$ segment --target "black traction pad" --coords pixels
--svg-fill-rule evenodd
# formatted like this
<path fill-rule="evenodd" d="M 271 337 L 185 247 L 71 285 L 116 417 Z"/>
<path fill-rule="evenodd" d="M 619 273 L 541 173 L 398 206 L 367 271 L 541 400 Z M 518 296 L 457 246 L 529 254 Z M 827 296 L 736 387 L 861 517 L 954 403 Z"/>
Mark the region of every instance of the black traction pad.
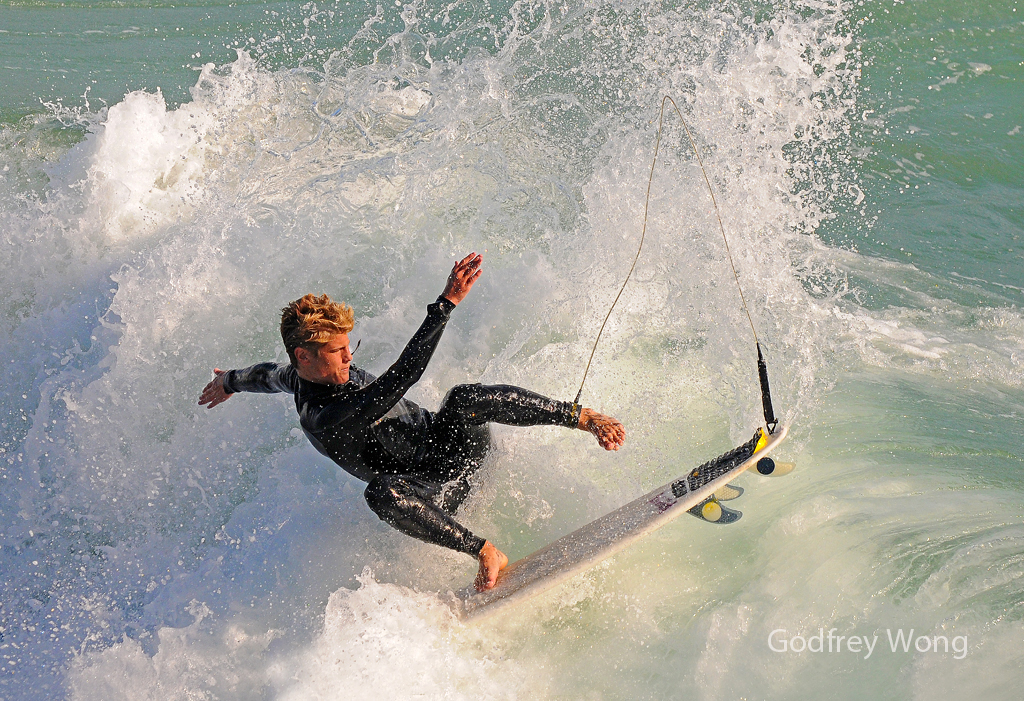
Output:
<path fill-rule="evenodd" d="M 678 498 L 698 489 L 739 466 L 753 455 L 757 444 L 762 434 L 762 429 L 758 427 L 750 441 L 716 458 L 701 465 L 693 470 L 686 476 L 672 483 L 673 495 Z"/>

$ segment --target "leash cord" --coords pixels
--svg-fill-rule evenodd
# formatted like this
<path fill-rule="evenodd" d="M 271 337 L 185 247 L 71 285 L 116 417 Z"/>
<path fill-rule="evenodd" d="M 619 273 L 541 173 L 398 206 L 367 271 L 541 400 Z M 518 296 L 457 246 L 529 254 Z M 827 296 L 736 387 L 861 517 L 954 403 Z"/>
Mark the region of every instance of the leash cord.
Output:
<path fill-rule="evenodd" d="M 615 307 L 627 285 L 639 259 L 645 239 L 647 226 L 651 191 L 655 169 L 660 149 L 666 103 L 671 103 L 686 133 L 702 173 L 711 198 L 719 228 L 723 238 L 727 255 L 737 286 L 742 304 L 760 354 L 759 340 L 739 279 L 716 199 L 707 173 L 692 135 L 678 106 L 670 96 L 666 95 L 662 101 L 654 153 L 651 165 L 646 194 L 642 230 L 638 249 L 623 283 L 611 305 L 601 325 L 588 360 L 578 392 L 574 403 L 579 404 L 587 377 L 602 334 Z"/>

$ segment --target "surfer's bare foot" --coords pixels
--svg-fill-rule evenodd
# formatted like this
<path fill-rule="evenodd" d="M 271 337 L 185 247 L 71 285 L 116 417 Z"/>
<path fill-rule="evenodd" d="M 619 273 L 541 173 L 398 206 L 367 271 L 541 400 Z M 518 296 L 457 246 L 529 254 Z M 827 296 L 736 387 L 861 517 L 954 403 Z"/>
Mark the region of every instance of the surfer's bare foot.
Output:
<path fill-rule="evenodd" d="M 601 447 L 607 450 L 617 450 L 625 443 L 625 429 L 621 422 L 614 418 L 597 412 L 584 406 L 582 410 L 578 427 L 595 435 Z"/>
<path fill-rule="evenodd" d="M 479 570 L 475 582 L 475 586 L 478 591 L 484 591 L 494 587 L 499 573 L 508 563 L 508 558 L 487 540 L 478 556 L 479 562 Z"/>

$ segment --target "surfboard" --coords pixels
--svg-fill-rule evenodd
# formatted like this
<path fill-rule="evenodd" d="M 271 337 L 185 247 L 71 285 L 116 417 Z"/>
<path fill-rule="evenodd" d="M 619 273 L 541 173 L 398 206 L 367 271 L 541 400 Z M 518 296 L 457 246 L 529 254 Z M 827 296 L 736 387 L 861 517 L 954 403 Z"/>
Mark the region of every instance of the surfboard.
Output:
<path fill-rule="evenodd" d="M 537 551 L 509 565 L 500 573 L 495 588 L 479 593 L 471 586 L 455 593 L 453 608 L 464 621 L 478 621 L 548 590 L 606 559 L 643 537 L 696 507 L 712 502 L 716 492 L 764 458 L 785 439 L 789 428 L 780 425 L 771 436 L 759 427 L 750 441 L 692 470 L 685 475 L 599 518 Z M 759 466 L 763 472 L 769 461 Z"/>

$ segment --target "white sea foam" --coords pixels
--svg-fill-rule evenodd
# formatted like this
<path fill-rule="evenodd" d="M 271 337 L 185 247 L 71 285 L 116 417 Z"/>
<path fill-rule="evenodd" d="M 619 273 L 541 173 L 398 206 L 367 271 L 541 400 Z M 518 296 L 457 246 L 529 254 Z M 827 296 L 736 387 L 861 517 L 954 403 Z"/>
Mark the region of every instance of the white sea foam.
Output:
<path fill-rule="evenodd" d="M 284 632 L 271 628 L 251 633 L 252 622 L 234 622 L 211 629 L 205 623 L 211 612 L 196 600 L 187 607 L 195 621 L 184 627 L 159 629 L 157 652 L 148 655 L 139 643 L 131 639 L 78 659 L 71 674 L 72 697 L 81 701 L 120 698 L 151 699 L 249 699 L 259 694 L 290 701 L 330 698 L 341 691 L 347 699 L 454 699 L 487 697 L 496 699 L 537 698 L 545 693 L 544 675 L 526 675 L 517 662 L 506 659 L 477 631 L 465 630 L 457 622 L 450 608 L 435 597 L 394 585 L 377 583 L 367 569 L 358 578 L 359 588 L 333 591 L 324 611 L 322 629 L 309 644 L 295 644 Z"/>
<path fill-rule="evenodd" d="M 104 224 L 104 233 L 116 239 L 148 232 L 189 214 L 201 194 L 204 173 L 205 137 L 210 125 L 208 115 L 190 105 L 168 112 L 163 97 L 159 92 L 152 94 L 140 91 L 127 95 L 123 101 L 111 107 L 104 122 L 102 134 L 97 138 L 88 173 L 91 204 L 99 210 L 94 216 Z"/>

